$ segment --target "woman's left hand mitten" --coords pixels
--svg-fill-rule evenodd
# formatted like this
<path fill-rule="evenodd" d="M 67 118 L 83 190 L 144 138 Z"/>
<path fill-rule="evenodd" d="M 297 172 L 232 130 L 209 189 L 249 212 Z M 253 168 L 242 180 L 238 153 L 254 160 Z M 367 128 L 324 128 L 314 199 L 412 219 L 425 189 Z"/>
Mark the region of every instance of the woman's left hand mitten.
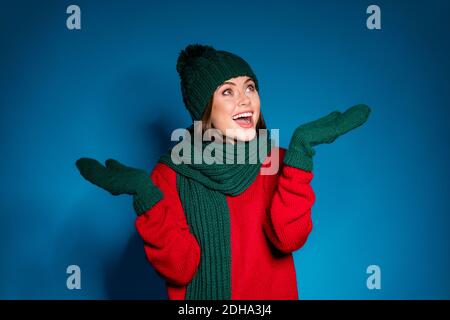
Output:
<path fill-rule="evenodd" d="M 312 171 L 313 165 L 312 157 L 315 153 L 313 147 L 320 144 L 331 143 L 340 136 L 360 126 L 366 122 L 371 111 L 369 107 L 363 104 L 359 104 L 348 109 L 343 113 L 335 111 L 319 119 L 300 126 L 296 129 L 293 135 L 284 159 L 285 164 L 308 171 Z"/>

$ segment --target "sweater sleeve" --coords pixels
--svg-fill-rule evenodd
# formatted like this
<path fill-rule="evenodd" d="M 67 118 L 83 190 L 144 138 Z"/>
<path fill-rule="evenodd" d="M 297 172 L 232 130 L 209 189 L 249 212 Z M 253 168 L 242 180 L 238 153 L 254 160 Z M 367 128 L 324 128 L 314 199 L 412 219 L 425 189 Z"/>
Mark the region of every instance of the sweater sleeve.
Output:
<path fill-rule="evenodd" d="M 190 282 L 195 274 L 200 261 L 200 248 L 196 239 L 189 229 L 177 191 L 176 184 L 176 173 L 169 167 L 164 164 L 158 163 L 151 174 L 151 178 L 154 184 L 160 189 L 164 197 L 151 208 L 137 218 L 135 224 L 137 230 L 144 242 L 144 248 L 147 258 L 157 272 L 169 282 L 175 285 L 184 286 Z"/>
<path fill-rule="evenodd" d="M 284 253 L 290 253 L 302 247 L 306 241 L 308 236 L 312 229 L 311 210 L 315 200 L 315 195 L 310 184 L 314 173 L 293 167 L 281 163 L 280 173 L 277 177 L 272 198 L 265 218 L 263 227 L 266 234 L 269 239 L 277 249 Z"/>

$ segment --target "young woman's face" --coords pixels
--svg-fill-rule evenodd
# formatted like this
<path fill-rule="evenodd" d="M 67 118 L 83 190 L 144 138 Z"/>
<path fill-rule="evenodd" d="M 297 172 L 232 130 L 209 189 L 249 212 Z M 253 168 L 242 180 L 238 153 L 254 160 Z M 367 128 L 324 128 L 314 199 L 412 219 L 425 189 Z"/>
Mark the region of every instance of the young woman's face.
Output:
<path fill-rule="evenodd" d="M 220 130 L 227 138 L 236 139 L 240 141 L 250 141 L 256 136 L 256 127 L 260 114 L 260 99 L 253 80 L 245 75 L 240 77 L 232 78 L 226 81 L 216 89 L 213 95 L 213 101 L 211 113 L 211 123 L 213 127 Z"/>

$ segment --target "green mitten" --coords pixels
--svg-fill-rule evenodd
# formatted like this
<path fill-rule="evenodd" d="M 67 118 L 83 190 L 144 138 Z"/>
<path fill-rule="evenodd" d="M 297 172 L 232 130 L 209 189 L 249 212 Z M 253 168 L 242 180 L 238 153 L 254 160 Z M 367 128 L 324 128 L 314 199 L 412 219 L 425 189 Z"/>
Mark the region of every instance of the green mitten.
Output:
<path fill-rule="evenodd" d="M 343 113 L 335 111 L 326 116 L 319 119 L 300 126 L 296 129 L 293 135 L 284 159 L 285 164 L 308 171 L 312 171 L 313 167 L 313 163 L 312 159 L 315 153 L 313 147 L 320 144 L 328 143 L 332 143 L 335 139 L 351 130 L 360 126 L 366 122 L 371 111 L 369 107 L 363 104 L 359 104 L 350 108 Z"/>
<path fill-rule="evenodd" d="M 76 165 L 82 175 L 85 179 L 115 195 L 126 194 L 133 195 L 133 205 L 137 214 L 140 215 L 149 209 L 164 196 L 162 192 L 153 184 L 151 179 L 145 171 L 125 166 L 117 161 L 109 158 L 105 163 L 106 167 L 99 163 L 97 160 L 88 158 L 81 158 L 76 161 Z"/>

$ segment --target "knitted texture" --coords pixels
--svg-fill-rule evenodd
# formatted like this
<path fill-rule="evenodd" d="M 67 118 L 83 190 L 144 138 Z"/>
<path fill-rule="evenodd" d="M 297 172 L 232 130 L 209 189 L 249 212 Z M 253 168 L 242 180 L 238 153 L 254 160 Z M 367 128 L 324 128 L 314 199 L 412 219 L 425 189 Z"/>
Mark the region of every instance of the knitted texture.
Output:
<path fill-rule="evenodd" d="M 247 76 L 252 78 L 255 82 L 256 89 L 259 90 L 257 79 L 254 73 L 248 63 L 240 57 L 230 52 L 216 50 L 212 47 L 203 45 L 193 44 L 186 47 L 180 54 L 178 58 L 176 68 L 179 74 L 181 81 L 181 89 L 184 103 L 190 114 L 193 120 L 200 120 L 207 105 L 217 87 L 225 81 L 238 76 Z"/>
<path fill-rule="evenodd" d="M 177 187 L 187 221 L 201 248 L 201 259 L 197 273 L 187 288 L 186 299 L 191 300 L 226 300 L 231 299 L 231 290 L 230 220 L 226 199 L 226 195 L 236 196 L 246 190 L 258 175 L 262 162 L 270 149 L 271 144 L 268 136 L 263 135 L 249 142 L 238 142 L 231 148 L 226 148 L 226 145 L 217 143 L 215 147 L 221 147 L 222 154 L 214 156 L 223 156 L 223 163 L 201 164 L 177 164 L 173 162 L 171 151 L 161 157 L 159 161 L 167 165 L 177 172 Z M 186 140 L 191 146 L 191 154 L 193 160 L 196 152 L 204 154 L 205 148 L 216 142 L 203 143 L 201 148 L 196 148 L 192 141 Z M 237 163 L 237 151 L 241 147 L 245 147 L 244 164 Z M 258 143 L 257 148 L 250 148 L 251 143 Z M 265 149 L 265 153 L 259 154 L 259 148 Z M 230 163 L 226 160 L 231 159 L 235 163 Z M 184 139 L 181 143 L 186 143 Z"/>
<path fill-rule="evenodd" d="M 314 173 L 283 165 L 284 150 L 279 148 L 279 160 L 272 159 L 273 163 L 280 163 L 279 171 L 273 175 L 262 174 L 262 170 L 250 186 L 237 196 L 225 195 L 230 218 L 231 268 L 231 299 L 248 300 L 298 299 L 297 281 L 292 252 L 302 247 L 312 229 L 311 211 L 314 201 L 314 194 L 310 184 Z M 164 198 L 147 212 L 136 218 L 136 228 L 143 240 L 146 257 L 156 271 L 165 281 L 169 299 L 187 299 L 187 288 L 199 271 L 200 262 L 204 257 L 201 252 L 200 245 L 188 224 L 177 188 L 177 174 L 173 169 L 162 163 L 157 163 L 151 174 L 152 181 L 164 194 Z M 271 163 L 264 163 L 261 167 L 269 167 Z M 210 290 L 219 290 L 212 286 Z"/>
<path fill-rule="evenodd" d="M 81 158 L 76 161 L 76 165 L 82 175 L 85 179 L 115 195 L 126 194 L 133 195 L 133 205 L 135 212 L 139 215 L 151 208 L 157 202 L 163 197 L 162 193 L 152 182 L 148 175 L 145 171 L 126 166 L 113 159 L 108 159 L 104 166 L 94 159 L 86 158 Z"/>
<path fill-rule="evenodd" d="M 226 300 L 231 299 L 231 263 L 230 240 L 230 225 L 228 209 L 225 194 L 207 188 L 201 184 L 178 173 L 177 178 L 177 186 L 179 190 L 179 194 L 186 216 L 187 221 L 191 228 L 192 232 L 200 243 L 201 251 L 200 265 L 198 270 L 192 281 L 187 288 L 186 299 L 191 300 L 217 299 Z"/>
<path fill-rule="evenodd" d="M 313 147 L 320 144 L 327 144 L 331 143 L 340 136 L 360 126 L 366 122 L 370 113 L 370 107 L 360 104 L 350 108 L 343 113 L 335 111 L 319 119 L 300 126 L 295 130 L 285 157 L 283 162 L 289 165 L 307 171 L 313 171 L 313 157 L 315 153 Z"/>

